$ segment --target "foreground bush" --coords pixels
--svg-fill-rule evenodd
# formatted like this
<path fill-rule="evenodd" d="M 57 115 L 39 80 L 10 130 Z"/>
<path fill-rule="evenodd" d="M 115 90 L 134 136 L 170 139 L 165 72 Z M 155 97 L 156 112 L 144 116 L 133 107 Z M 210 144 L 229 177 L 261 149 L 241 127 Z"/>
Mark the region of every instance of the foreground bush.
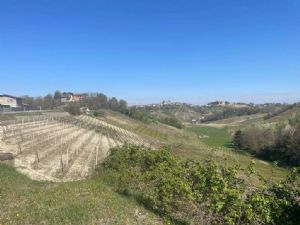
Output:
<path fill-rule="evenodd" d="M 241 178 L 241 174 L 249 176 L 253 173 L 253 164 L 249 165 L 248 169 L 244 171 L 236 165 L 228 168 L 218 165 L 211 161 L 204 162 L 202 163 L 190 160 L 184 161 L 177 158 L 165 149 L 154 151 L 137 146 L 128 145 L 123 147 L 113 149 L 110 155 L 102 165 L 98 168 L 98 172 L 108 174 L 111 180 L 116 185 L 118 192 L 133 196 L 147 207 L 158 213 L 171 223 L 178 224 L 297 224 L 300 220 L 300 205 L 299 201 L 300 195 L 294 184 L 297 179 L 295 170 L 283 183 L 273 184 L 265 182 L 261 187 L 250 187 L 245 180 Z"/>

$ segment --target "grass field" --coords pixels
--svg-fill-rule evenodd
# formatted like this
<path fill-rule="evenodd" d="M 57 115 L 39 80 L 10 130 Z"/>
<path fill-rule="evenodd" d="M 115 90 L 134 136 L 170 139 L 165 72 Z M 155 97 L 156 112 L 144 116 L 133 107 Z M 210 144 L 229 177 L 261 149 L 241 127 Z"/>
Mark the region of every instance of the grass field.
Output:
<path fill-rule="evenodd" d="M 19 173 L 11 166 L 0 163 L 0 224 L 20 224 L 24 225 L 31 224 L 70 224 L 74 225 L 79 224 L 161 224 L 160 219 L 140 206 L 132 199 L 122 196 L 118 194 L 108 186 L 99 178 L 88 179 L 84 181 L 71 182 L 65 183 L 55 183 L 34 181 Z"/>
<path fill-rule="evenodd" d="M 267 178 L 272 180 L 277 181 L 281 180 L 288 174 L 289 170 L 284 168 L 278 167 L 274 168 L 271 163 L 258 159 L 246 152 L 240 150 L 236 150 L 232 148 L 231 135 L 228 128 L 218 128 L 206 126 L 193 126 L 187 128 L 186 131 L 199 136 L 205 135 L 209 137 L 205 138 L 200 138 L 196 141 L 194 143 L 190 142 L 183 147 L 184 150 L 178 151 L 176 153 L 183 157 L 198 160 L 205 160 L 211 158 L 217 162 L 221 164 L 225 164 L 230 165 L 236 163 L 240 165 L 244 168 L 248 166 L 252 159 L 256 162 L 256 169 L 259 173 Z"/>
<path fill-rule="evenodd" d="M 200 139 L 205 144 L 211 147 L 225 147 L 229 145 L 231 141 L 231 137 L 227 129 L 225 128 L 217 128 L 205 126 L 194 126 L 187 128 L 187 130 L 196 133 L 199 137 L 202 136 L 208 136 Z"/>

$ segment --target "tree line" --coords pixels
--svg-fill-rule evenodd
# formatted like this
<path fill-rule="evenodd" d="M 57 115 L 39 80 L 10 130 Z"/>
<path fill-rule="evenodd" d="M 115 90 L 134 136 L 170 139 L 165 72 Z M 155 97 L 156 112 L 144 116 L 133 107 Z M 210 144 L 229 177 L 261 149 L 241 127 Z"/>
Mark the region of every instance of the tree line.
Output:
<path fill-rule="evenodd" d="M 233 117 L 238 116 L 243 116 L 255 114 L 260 113 L 266 113 L 265 119 L 268 119 L 281 113 L 289 109 L 293 108 L 296 104 L 290 105 L 291 104 L 273 103 L 256 104 L 252 103 L 247 104 L 245 103 L 236 103 L 236 105 L 247 105 L 247 107 L 231 107 L 228 102 L 225 102 L 225 105 L 223 106 L 218 105 L 219 102 L 217 101 L 204 106 L 193 106 L 194 110 L 199 113 L 200 113 L 205 117 L 200 121 L 205 122 L 206 122 L 224 119 Z"/>
<path fill-rule="evenodd" d="M 223 108 L 221 111 L 210 114 L 206 116 L 200 121 L 205 122 L 206 122 L 218 120 L 229 118 L 237 116 L 242 116 L 256 114 L 262 111 L 257 107 L 244 107 L 242 108 Z"/>
<path fill-rule="evenodd" d="M 277 161 L 283 165 L 292 166 L 300 166 L 300 115 L 298 114 L 289 119 L 288 124 L 282 124 L 275 126 L 252 126 L 242 130 L 238 130 L 235 134 L 233 140 L 234 144 L 236 148 L 243 149 L 259 157 L 272 161 Z"/>
<path fill-rule="evenodd" d="M 125 100 L 121 99 L 119 100 L 115 97 L 109 97 L 102 93 L 87 93 L 85 97 L 81 101 L 77 103 L 61 103 L 61 97 L 65 94 L 59 91 L 55 91 L 54 95 L 49 94 L 43 97 L 37 97 L 23 96 L 22 98 L 24 103 L 30 105 L 32 109 L 37 109 L 50 110 L 62 108 L 68 109 L 72 109 L 72 112 L 76 112 L 82 107 L 86 107 L 92 110 L 106 109 L 110 109 L 116 111 L 123 112 L 121 113 L 126 113 L 128 109 L 128 104 Z"/>

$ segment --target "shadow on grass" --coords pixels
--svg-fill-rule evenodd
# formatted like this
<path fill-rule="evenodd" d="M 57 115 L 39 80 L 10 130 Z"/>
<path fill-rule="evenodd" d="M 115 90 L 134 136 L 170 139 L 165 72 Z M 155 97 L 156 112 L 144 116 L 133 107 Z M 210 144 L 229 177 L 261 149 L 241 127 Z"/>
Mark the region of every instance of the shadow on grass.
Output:
<path fill-rule="evenodd" d="M 165 220 L 166 224 L 169 224 L 171 221 L 171 224 L 180 225 L 188 225 L 189 223 L 183 220 L 177 219 L 167 213 L 164 212 L 158 209 L 154 209 L 149 199 L 144 196 L 141 194 L 136 194 L 126 191 L 128 190 L 122 191 L 118 191 L 116 192 L 122 196 L 133 199 L 141 206 L 142 206 L 148 210 L 153 212 L 160 216 Z"/>
<path fill-rule="evenodd" d="M 236 148 L 235 147 L 232 141 L 227 141 L 224 145 L 224 147 L 232 149 Z"/>

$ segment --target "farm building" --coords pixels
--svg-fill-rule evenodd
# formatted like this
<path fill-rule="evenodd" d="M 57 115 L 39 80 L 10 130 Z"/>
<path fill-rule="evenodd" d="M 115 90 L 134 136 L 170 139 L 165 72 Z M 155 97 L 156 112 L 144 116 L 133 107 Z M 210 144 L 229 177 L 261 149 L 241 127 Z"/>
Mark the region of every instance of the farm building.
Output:
<path fill-rule="evenodd" d="M 17 97 L 9 95 L 0 95 L 0 111 L 16 111 L 23 110 L 23 106 L 22 98 Z"/>
<path fill-rule="evenodd" d="M 75 93 L 77 94 L 73 94 L 73 101 L 75 102 L 79 102 L 83 100 L 83 99 L 87 97 L 87 94 L 83 93 L 78 94 L 80 93 Z"/>
<path fill-rule="evenodd" d="M 62 95 L 60 99 L 61 102 L 64 103 L 72 102 L 73 100 L 73 93 L 69 92 L 66 92 L 62 93 Z"/>

